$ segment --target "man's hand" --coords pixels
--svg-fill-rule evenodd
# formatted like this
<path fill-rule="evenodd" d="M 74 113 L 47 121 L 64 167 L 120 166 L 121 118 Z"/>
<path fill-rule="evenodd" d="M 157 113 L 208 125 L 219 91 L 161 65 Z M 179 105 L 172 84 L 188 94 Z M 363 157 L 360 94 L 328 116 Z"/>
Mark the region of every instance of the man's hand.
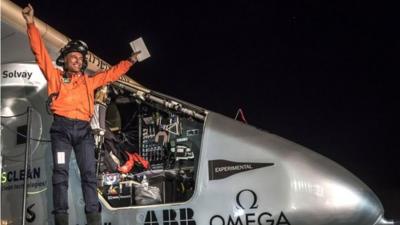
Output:
<path fill-rule="evenodd" d="M 142 52 L 140 51 L 136 52 L 133 52 L 129 59 L 132 63 L 136 63 L 138 61 L 137 56 L 138 58 L 138 55 Z"/>
<path fill-rule="evenodd" d="M 32 6 L 30 5 L 32 4 L 27 4 L 29 5 L 25 7 L 22 11 L 23 18 L 24 18 L 27 24 L 35 22 L 34 21 L 34 10 Z"/>

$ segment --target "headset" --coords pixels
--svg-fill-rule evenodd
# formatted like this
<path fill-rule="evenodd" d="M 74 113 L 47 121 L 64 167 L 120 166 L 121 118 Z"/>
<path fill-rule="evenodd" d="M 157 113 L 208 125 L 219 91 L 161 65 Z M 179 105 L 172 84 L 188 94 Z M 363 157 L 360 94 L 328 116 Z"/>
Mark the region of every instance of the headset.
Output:
<path fill-rule="evenodd" d="M 80 40 L 71 40 L 60 50 L 60 54 L 56 60 L 56 65 L 64 67 L 65 61 L 65 56 L 69 53 L 73 52 L 77 52 L 81 53 L 83 57 L 83 61 L 81 70 L 82 72 L 87 68 L 88 64 L 86 57 L 86 56 L 88 52 L 88 47 L 86 43 Z"/>

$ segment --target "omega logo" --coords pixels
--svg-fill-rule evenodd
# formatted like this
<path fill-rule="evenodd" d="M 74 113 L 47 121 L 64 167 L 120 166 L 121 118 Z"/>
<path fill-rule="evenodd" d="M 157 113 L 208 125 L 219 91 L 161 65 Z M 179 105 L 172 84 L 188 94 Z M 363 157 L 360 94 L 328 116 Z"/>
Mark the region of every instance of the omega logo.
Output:
<path fill-rule="evenodd" d="M 215 215 L 211 217 L 209 221 L 209 225 L 291 225 L 285 214 L 281 211 L 279 215 L 274 215 L 266 211 L 257 210 L 259 207 L 257 203 L 258 199 L 257 194 L 253 190 L 245 189 L 238 192 L 236 196 L 236 208 L 244 212 L 239 215 Z"/>
<path fill-rule="evenodd" d="M 236 202 L 238 206 L 242 209 L 245 209 L 242 204 L 242 203 L 240 199 L 241 194 L 245 192 L 249 192 L 252 196 L 252 200 L 253 200 L 251 204 L 249 205 L 249 209 L 256 209 L 258 208 L 257 201 L 257 196 L 254 191 L 253 191 L 249 189 L 245 189 L 241 191 L 236 195 Z M 249 204 L 251 202 L 250 200 Z"/>

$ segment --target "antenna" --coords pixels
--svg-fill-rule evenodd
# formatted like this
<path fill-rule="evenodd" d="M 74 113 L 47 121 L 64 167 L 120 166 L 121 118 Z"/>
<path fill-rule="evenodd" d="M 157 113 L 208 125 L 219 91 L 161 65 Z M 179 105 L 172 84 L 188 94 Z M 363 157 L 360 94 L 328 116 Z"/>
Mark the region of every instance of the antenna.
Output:
<path fill-rule="evenodd" d="M 245 118 L 243 110 L 242 110 L 240 107 L 237 111 L 235 118 L 235 120 L 238 120 L 238 116 L 240 116 L 239 121 L 243 122 L 243 123 L 247 124 L 247 120 Z"/>

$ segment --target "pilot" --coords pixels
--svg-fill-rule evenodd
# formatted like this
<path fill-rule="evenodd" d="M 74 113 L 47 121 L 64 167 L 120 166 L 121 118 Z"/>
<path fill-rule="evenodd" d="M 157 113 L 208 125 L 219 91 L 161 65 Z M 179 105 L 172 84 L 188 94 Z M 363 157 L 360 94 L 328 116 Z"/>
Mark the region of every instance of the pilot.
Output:
<path fill-rule="evenodd" d="M 88 52 L 88 46 L 82 41 L 71 41 L 60 50 L 60 55 L 56 61 L 57 65 L 62 66 L 63 70 L 54 67 L 50 56 L 44 44 L 39 31 L 35 25 L 34 20 L 34 9 L 30 4 L 22 10 L 22 14 L 27 24 L 27 32 L 31 48 L 38 64 L 47 81 L 48 87 L 48 95 L 52 97 L 51 109 L 54 115 L 54 120 L 50 130 L 52 145 L 53 164 L 54 164 L 52 179 L 53 187 L 53 200 L 54 208 L 53 212 L 56 225 L 68 225 L 68 168 L 71 150 L 74 149 L 78 166 L 80 170 L 81 178 L 81 184 L 85 206 L 86 219 L 88 225 L 100 225 L 101 221 L 100 206 L 96 190 L 95 153 L 94 139 L 89 122 L 94 110 L 94 90 L 111 82 L 118 80 L 120 76 L 127 72 L 137 60 L 137 56 L 139 52 L 132 54 L 127 60 L 123 60 L 108 70 L 99 73 L 91 77 L 87 76 L 84 72 L 87 66 L 86 56 Z"/>

